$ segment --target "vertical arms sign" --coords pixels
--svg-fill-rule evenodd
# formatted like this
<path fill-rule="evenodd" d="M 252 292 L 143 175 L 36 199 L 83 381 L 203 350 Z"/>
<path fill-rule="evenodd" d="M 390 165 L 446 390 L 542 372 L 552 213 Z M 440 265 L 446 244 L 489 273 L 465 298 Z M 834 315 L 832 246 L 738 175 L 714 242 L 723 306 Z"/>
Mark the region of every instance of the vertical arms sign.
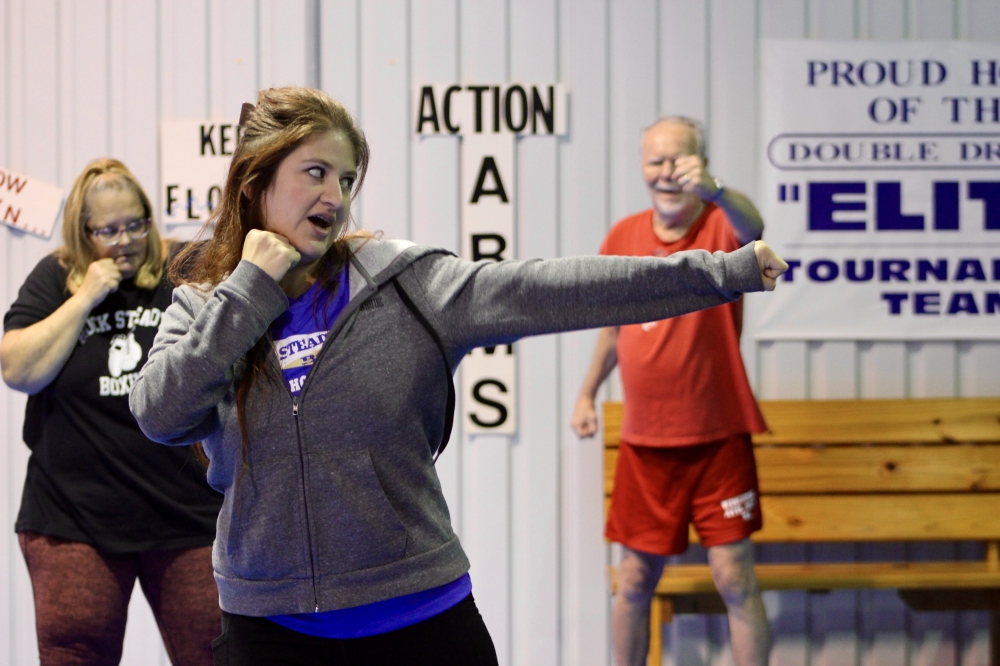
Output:
<path fill-rule="evenodd" d="M 762 45 L 762 209 L 768 222 L 767 238 L 791 265 L 776 293 L 761 302 L 754 335 L 759 339 L 865 339 L 869 340 L 1000 339 L 1000 65 L 996 45 L 961 42 L 837 42 L 766 40 Z"/>
<path fill-rule="evenodd" d="M 472 261 L 502 261 L 515 258 L 514 220 L 515 184 L 515 141 L 521 137 L 566 135 L 568 90 L 561 84 L 512 84 L 442 84 L 417 86 L 414 91 L 415 129 L 418 136 L 461 136 L 461 256 Z M 463 427 L 470 434 L 487 433 L 513 435 L 517 432 L 516 360 L 513 344 L 473 350 L 462 363 Z"/>
<path fill-rule="evenodd" d="M 239 128 L 236 123 L 225 121 L 166 121 L 161 124 L 161 200 L 164 209 L 160 211 L 161 219 L 168 225 L 192 224 L 197 225 L 204 224 L 221 199 L 223 185 L 231 158 L 239 138 Z"/>

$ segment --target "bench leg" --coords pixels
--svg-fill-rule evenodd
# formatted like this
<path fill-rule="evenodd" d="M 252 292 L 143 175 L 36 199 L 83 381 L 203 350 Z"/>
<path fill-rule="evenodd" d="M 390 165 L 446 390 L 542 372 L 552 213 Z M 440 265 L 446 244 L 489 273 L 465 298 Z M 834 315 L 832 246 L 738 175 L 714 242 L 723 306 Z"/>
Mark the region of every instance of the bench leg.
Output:
<path fill-rule="evenodd" d="M 990 612 L 990 635 L 989 639 L 990 661 L 991 666 L 1000 666 L 1000 609 L 993 608 Z"/>
<path fill-rule="evenodd" d="M 650 633 L 649 650 L 647 658 L 647 666 L 662 666 L 662 638 L 663 624 L 672 622 L 673 612 L 673 601 L 668 597 L 662 597 L 654 595 L 650 609 Z"/>

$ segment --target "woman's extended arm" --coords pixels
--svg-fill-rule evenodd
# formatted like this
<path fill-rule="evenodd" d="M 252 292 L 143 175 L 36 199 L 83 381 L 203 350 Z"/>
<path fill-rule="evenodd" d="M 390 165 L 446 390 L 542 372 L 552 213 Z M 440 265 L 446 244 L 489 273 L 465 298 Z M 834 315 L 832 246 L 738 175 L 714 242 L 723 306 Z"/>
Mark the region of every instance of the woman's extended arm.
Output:
<path fill-rule="evenodd" d="M 106 296 L 117 288 L 122 276 L 113 259 L 107 258 L 91 263 L 79 289 L 49 316 L 25 328 L 11 330 L 5 333 L 0 341 L 0 365 L 4 382 L 13 389 L 30 394 L 38 393 L 52 382 L 62 369 L 75 347 L 88 315 Z"/>
<path fill-rule="evenodd" d="M 747 292 L 773 289 L 776 277 L 783 271 L 784 262 L 760 240 L 731 253 L 698 251 L 680 252 L 665 258 L 594 256 L 541 260 L 472 263 L 437 254 L 414 265 L 414 275 L 429 311 L 435 313 L 442 335 L 460 353 L 475 347 L 509 343 L 520 337 L 588 328 L 610 327 L 663 319 L 729 302 Z"/>

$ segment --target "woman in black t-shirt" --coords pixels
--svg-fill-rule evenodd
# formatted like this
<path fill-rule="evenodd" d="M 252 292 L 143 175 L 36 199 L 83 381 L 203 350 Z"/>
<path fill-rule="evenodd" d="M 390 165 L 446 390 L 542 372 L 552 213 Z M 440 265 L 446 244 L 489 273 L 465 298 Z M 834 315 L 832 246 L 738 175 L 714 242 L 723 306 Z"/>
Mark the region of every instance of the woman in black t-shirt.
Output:
<path fill-rule="evenodd" d="M 76 181 L 64 207 L 64 246 L 35 266 L 5 317 L 0 352 L 3 379 L 10 387 L 29 394 L 23 433 L 31 455 L 16 529 L 32 581 L 41 664 L 118 664 L 121 654 L 129 599 L 137 577 L 153 610 L 173 664 L 212 664 L 210 640 L 218 634 L 221 618 L 211 564 L 211 546 L 222 497 L 207 485 L 202 467 L 187 448 L 164 447 L 151 442 L 140 431 L 128 408 L 128 393 L 143 364 L 173 290 L 164 277 L 164 249 L 153 223 L 150 201 L 128 168 L 114 159 L 91 162 Z M 178 399 L 183 399 L 183 386 L 178 386 Z"/>

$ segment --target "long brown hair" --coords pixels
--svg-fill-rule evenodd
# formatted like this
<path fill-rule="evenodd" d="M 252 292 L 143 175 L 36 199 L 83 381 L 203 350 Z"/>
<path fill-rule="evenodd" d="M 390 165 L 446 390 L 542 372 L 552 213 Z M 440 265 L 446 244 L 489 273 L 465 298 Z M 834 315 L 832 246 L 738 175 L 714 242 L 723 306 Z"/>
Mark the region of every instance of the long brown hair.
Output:
<path fill-rule="evenodd" d="M 270 186 L 281 162 L 305 141 L 317 135 L 333 131 L 342 135 L 352 147 L 358 176 L 353 186 L 352 199 L 360 191 L 367 170 L 370 152 L 363 133 L 346 108 L 322 91 L 300 87 L 284 87 L 259 91 L 256 105 L 241 122 L 241 132 L 224 185 L 221 201 L 206 225 L 204 233 L 212 233 L 211 240 L 188 245 L 171 265 L 168 275 L 173 282 L 211 288 L 222 282 L 239 264 L 246 235 L 253 229 L 265 230 L 264 194 Z M 247 464 L 247 444 L 246 405 L 254 385 L 263 380 L 278 379 L 269 357 L 272 353 L 270 335 L 264 335 L 245 356 L 245 371 L 237 380 L 237 412 L 242 438 L 243 461 Z M 339 273 L 350 257 L 352 235 L 339 238 L 319 263 L 314 277 L 328 295 L 336 290 Z M 196 452 L 203 457 L 200 446 L 196 445 Z"/>
<path fill-rule="evenodd" d="M 90 162 L 76 179 L 65 203 L 63 215 L 63 245 L 55 253 L 62 266 L 68 270 L 67 287 L 74 294 L 83 281 L 89 266 L 97 257 L 97 249 L 86 225 L 92 214 L 88 201 L 88 195 L 93 192 L 108 190 L 128 190 L 135 194 L 144 210 L 144 216 L 150 218 L 149 234 L 146 238 L 146 257 L 138 268 L 134 278 L 135 285 L 144 289 L 155 289 L 160 282 L 165 268 L 159 234 L 153 219 L 151 202 L 136 178 L 122 162 L 111 158 L 101 158 Z"/>

